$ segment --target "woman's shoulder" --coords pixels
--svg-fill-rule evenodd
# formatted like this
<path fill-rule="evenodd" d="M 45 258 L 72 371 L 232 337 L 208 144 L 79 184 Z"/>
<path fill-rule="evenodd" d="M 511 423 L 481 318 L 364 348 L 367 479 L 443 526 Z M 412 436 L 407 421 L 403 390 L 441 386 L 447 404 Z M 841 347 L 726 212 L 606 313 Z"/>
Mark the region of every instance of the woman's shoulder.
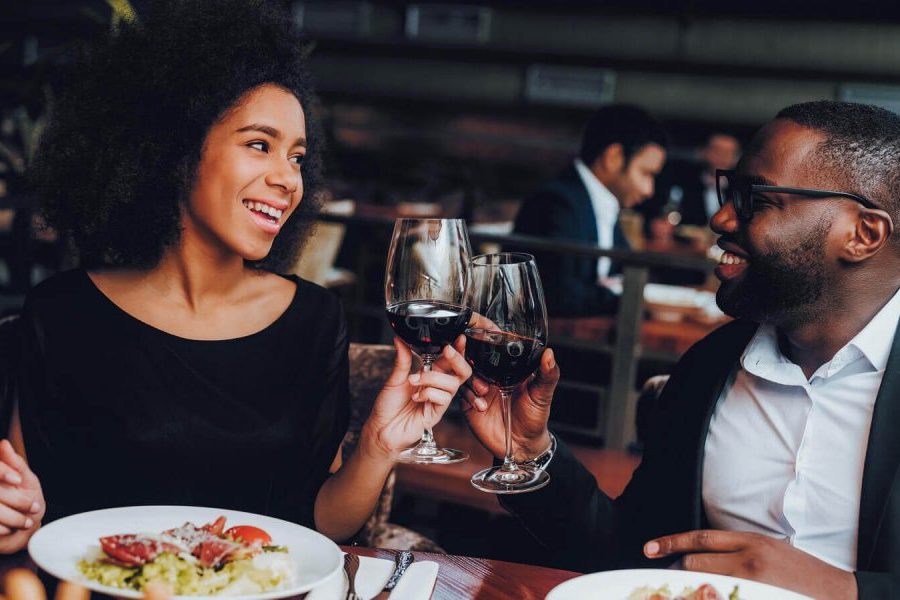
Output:
<path fill-rule="evenodd" d="M 327 308 L 331 310 L 342 311 L 340 299 L 335 293 L 320 285 L 300 277 L 294 274 L 282 274 L 278 276 L 296 284 L 296 298 L 301 306 L 312 307 Z"/>
<path fill-rule="evenodd" d="M 57 273 L 38 284 L 28 292 L 22 309 L 23 326 L 30 330 L 35 327 L 46 334 L 62 331 L 80 331 L 86 328 L 109 330 L 109 328 L 96 327 L 98 323 L 105 323 L 106 315 L 102 303 L 84 270 L 77 269 Z"/>
<path fill-rule="evenodd" d="M 90 288 L 85 285 L 87 281 L 87 273 L 82 269 L 74 269 L 56 273 L 29 290 L 26 296 L 26 306 L 33 306 L 51 304 L 62 304 L 71 302 L 74 297 L 85 297 Z"/>
<path fill-rule="evenodd" d="M 280 275 L 296 285 L 296 293 L 293 301 L 280 321 L 292 331 L 300 330 L 304 332 L 302 338 L 305 343 L 333 345 L 335 339 L 342 340 L 347 336 L 347 323 L 342 302 L 335 293 L 321 286 L 292 274 Z"/>

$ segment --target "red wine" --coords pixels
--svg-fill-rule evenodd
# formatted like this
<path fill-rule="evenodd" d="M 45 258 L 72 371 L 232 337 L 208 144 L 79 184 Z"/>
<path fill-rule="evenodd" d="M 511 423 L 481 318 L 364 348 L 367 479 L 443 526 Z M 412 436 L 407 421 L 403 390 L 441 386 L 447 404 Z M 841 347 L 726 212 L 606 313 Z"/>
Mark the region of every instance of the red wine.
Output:
<path fill-rule="evenodd" d="M 386 310 L 387 317 L 395 333 L 419 355 L 438 355 L 447 344 L 452 342 L 465 330 L 471 316 L 471 309 L 462 306 L 427 300 L 417 300 L 390 305 Z"/>
<path fill-rule="evenodd" d="M 478 376 L 500 387 L 510 387 L 521 383 L 537 368 L 545 343 L 540 340 L 494 330 L 472 329 L 467 332 L 466 358 Z"/>

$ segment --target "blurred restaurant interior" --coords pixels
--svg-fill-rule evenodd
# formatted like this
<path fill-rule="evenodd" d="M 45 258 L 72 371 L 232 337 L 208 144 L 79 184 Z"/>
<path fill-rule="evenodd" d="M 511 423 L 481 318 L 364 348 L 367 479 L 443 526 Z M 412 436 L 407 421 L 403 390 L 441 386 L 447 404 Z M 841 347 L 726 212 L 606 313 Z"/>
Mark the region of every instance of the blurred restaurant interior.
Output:
<path fill-rule="evenodd" d="M 787 104 L 825 98 L 864 102 L 900 111 L 900 4 L 867 0 L 848 3 L 713 0 L 483 1 L 284 0 L 309 44 L 296 50 L 308 54 L 320 103 L 315 109 L 327 138 L 325 213 L 294 271 L 341 296 L 349 318 L 352 343 L 389 344 L 392 334 L 384 315 L 384 271 L 393 219 L 402 216 L 464 218 L 476 253 L 503 249 L 530 250 L 510 236 L 520 202 L 573 161 L 585 123 L 599 106 L 612 103 L 640 105 L 663 123 L 670 139 L 668 159 L 649 201 L 620 213 L 620 224 L 633 250 L 611 255 L 623 265 L 621 310 L 615 315 L 550 316 L 550 345 L 555 349 L 564 377 L 554 402 L 551 428 L 568 442 L 609 494 L 620 493 L 640 459 L 642 411 L 652 410 L 654 385 L 692 344 L 728 319 L 714 306 L 716 247 L 704 215 L 690 216 L 691 204 L 703 201 L 697 176 L 710 168 L 731 168 L 752 132 Z M 6 0 L 0 15 L 0 314 L 16 314 L 28 289 L 54 272 L 79 264 L 66 241 L 44 228 L 25 183 L 29 162 L 52 104 L 59 75 L 81 40 L 108 34 L 127 10 L 141 11 L 142 0 Z M 457 407 L 435 431 L 440 440 L 472 452 L 470 461 L 442 468 L 399 464 L 387 520 L 421 534 L 449 553 L 533 563 L 554 564 L 489 494 L 480 493 L 469 485 L 471 473 L 492 461 L 470 436 Z M 548 243 L 545 251 L 589 254 L 595 250 Z M 364 382 L 351 383 L 360 395 L 370 392 Z"/>

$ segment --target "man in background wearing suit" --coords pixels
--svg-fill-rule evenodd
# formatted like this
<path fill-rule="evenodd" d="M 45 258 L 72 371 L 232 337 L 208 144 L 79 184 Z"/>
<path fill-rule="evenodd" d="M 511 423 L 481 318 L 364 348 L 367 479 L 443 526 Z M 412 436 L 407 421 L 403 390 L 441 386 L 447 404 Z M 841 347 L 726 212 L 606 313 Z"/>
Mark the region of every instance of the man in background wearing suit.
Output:
<path fill-rule="evenodd" d="M 514 233 L 592 244 L 605 249 L 630 249 L 618 223 L 619 209 L 634 207 L 654 193 L 654 179 L 665 163 L 667 139 L 661 125 L 646 112 L 636 106 L 610 105 L 598 110 L 587 125 L 578 157 L 555 179 L 547 184 L 535 195 L 524 201 L 515 222 Z M 549 313 L 555 316 L 581 316 L 614 313 L 619 299 L 601 284 L 601 280 L 610 275 L 611 261 L 606 256 L 598 259 L 587 256 L 540 252 L 535 255 L 543 281 Z"/>
<path fill-rule="evenodd" d="M 694 160 L 669 160 L 657 181 L 656 192 L 652 198 L 640 206 L 639 212 L 645 216 L 648 230 L 653 233 L 659 232 L 671 238 L 673 227 L 677 225 L 694 225 L 706 227 L 718 208 L 715 180 L 715 170 L 733 169 L 740 156 L 740 142 L 733 135 L 717 132 L 709 135 L 704 146 L 698 150 Z M 660 227 L 654 227 L 661 220 Z"/>
<path fill-rule="evenodd" d="M 517 457 L 545 465 L 551 478 L 545 489 L 502 498 L 502 502 L 568 569 L 595 570 L 620 566 L 667 567 L 677 559 L 684 569 L 733 575 L 775 584 L 820 599 L 900 599 L 900 330 L 900 116 L 877 107 L 821 100 L 788 107 L 756 135 L 736 169 L 721 176 L 720 210 L 710 220 L 724 254 L 717 269 L 719 307 L 736 318 L 696 344 L 679 361 L 660 397 L 660 411 L 640 464 L 624 493 L 613 501 L 598 489 L 593 477 L 547 429 L 550 405 L 559 374 L 551 351 L 545 351 L 539 371 L 513 398 L 512 437 Z M 503 456 L 503 422 L 493 389 L 474 379 L 465 393 L 471 429 L 496 456 Z"/>

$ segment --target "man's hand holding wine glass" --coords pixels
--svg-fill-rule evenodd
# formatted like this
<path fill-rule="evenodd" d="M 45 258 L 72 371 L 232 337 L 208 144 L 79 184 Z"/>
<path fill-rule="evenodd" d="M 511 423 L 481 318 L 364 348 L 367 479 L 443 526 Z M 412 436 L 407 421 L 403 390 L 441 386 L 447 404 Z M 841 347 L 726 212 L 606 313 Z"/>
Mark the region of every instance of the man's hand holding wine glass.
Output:
<path fill-rule="evenodd" d="M 513 494 L 534 491 L 548 484 L 550 477 L 542 467 L 534 463 L 524 462 L 549 449 L 551 438 L 546 429 L 546 418 L 549 414 L 549 402 L 558 377 L 552 354 L 544 355 L 547 342 L 547 319 L 542 287 L 533 256 L 527 253 L 503 253 L 479 255 L 472 260 L 472 286 L 470 290 L 470 308 L 474 317 L 466 331 L 466 358 L 479 379 L 475 384 L 482 396 L 490 393 L 484 384 L 490 384 L 494 391 L 494 401 L 484 405 L 484 417 L 475 419 L 474 432 L 495 455 L 503 454 L 503 464 L 475 473 L 470 481 L 477 489 L 494 494 Z M 536 452 L 521 457 L 516 446 L 541 444 L 542 440 L 548 442 Z M 535 377 L 534 372 L 543 368 L 547 372 Z M 500 446 L 498 440 L 502 440 L 503 452 L 498 452 Z"/>
<path fill-rule="evenodd" d="M 464 359 L 465 337 L 460 335 L 453 344 L 445 346 L 433 364 L 431 370 L 412 373 L 413 355 L 407 345 L 398 338 L 394 338 L 394 345 L 397 353 L 393 370 L 377 398 L 366 426 L 371 431 L 360 437 L 377 444 L 376 448 L 366 450 L 389 454 L 394 459 L 405 449 L 414 444 L 420 437 L 423 430 L 431 427 L 440 420 L 460 387 L 472 375 L 472 369 Z"/>
<path fill-rule="evenodd" d="M 546 450 L 550 444 L 548 424 L 552 399 L 560 376 L 560 370 L 555 361 L 553 350 L 548 348 L 543 351 L 538 370 L 515 390 L 512 400 L 512 422 L 511 427 L 513 452 L 516 460 L 521 461 L 535 457 Z M 502 458 L 505 451 L 505 433 L 499 389 L 474 375 L 461 390 L 464 410 L 471 429 L 482 444 L 498 458 Z M 478 327 L 476 314 L 474 327 Z"/>

